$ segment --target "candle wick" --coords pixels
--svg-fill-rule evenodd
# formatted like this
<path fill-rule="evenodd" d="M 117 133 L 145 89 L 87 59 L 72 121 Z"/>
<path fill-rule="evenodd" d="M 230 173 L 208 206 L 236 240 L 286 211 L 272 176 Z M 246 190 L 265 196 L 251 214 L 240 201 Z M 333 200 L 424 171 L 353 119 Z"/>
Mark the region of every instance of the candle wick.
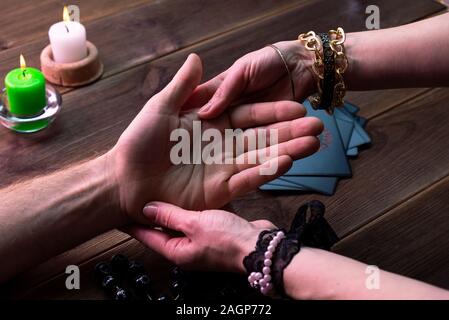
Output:
<path fill-rule="evenodd" d="M 65 27 L 68 34 L 69 33 L 69 29 L 67 25 L 65 23 Z"/>
<path fill-rule="evenodd" d="M 26 69 L 24 68 L 22 73 L 23 77 L 26 77 Z"/>

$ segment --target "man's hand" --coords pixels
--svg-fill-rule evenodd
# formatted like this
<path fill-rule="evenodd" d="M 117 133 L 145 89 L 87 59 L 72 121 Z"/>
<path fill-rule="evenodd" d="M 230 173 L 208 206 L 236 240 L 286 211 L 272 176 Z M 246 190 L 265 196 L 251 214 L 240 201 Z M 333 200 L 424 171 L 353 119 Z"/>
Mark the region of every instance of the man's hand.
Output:
<path fill-rule="evenodd" d="M 249 104 L 230 109 L 219 117 L 202 123 L 202 129 L 214 128 L 223 133 L 225 129 L 242 128 L 255 128 L 278 129 L 278 144 L 267 148 L 278 148 L 278 154 L 264 163 L 246 164 L 236 164 L 236 158 L 232 159 L 234 164 L 172 164 L 170 157 L 171 148 L 177 143 L 169 140 L 173 130 L 183 128 L 192 134 L 192 124 L 198 117 L 192 105 L 186 105 L 186 102 L 200 82 L 202 75 L 202 66 L 199 56 L 192 54 L 168 85 L 162 91 L 151 98 L 120 138 L 116 146 L 105 156 L 117 187 L 121 210 L 132 218 L 144 223 L 141 211 L 146 202 L 155 200 L 168 202 L 190 209 L 219 208 L 234 198 L 250 191 L 284 173 L 290 168 L 293 160 L 307 156 L 315 152 L 320 144 L 316 137 L 322 130 L 322 124 L 317 118 L 304 118 L 305 108 L 296 102 L 281 101 L 274 103 Z M 242 155 L 231 155 L 222 153 L 221 158 L 238 157 L 248 158 L 254 153 L 266 152 L 266 149 L 254 150 L 247 148 Z M 260 175 L 259 168 L 270 165 L 273 161 L 277 161 L 277 171 L 271 175 Z"/>

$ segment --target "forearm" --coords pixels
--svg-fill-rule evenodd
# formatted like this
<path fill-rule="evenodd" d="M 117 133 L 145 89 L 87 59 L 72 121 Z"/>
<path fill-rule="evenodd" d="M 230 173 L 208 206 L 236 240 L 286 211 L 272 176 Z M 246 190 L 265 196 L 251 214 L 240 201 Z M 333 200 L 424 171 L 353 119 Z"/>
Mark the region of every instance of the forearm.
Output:
<path fill-rule="evenodd" d="M 449 14 L 444 14 L 439 16 L 403 26 L 387 29 L 347 34 L 345 46 L 349 63 L 349 67 L 344 76 L 348 90 L 364 90 L 406 87 L 426 87 L 449 86 L 449 38 L 448 34 L 449 26 Z"/>
<path fill-rule="evenodd" d="M 409 87 L 426 87 L 449 86 L 449 38 L 448 34 L 449 26 L 449 13 L 410 24 L 393 28 L 379 30 L 350 33 L 346 34 L 345 49 L 348 60 L 348 68 L 344 74 L 345 83 L 348 90 L 370 90 Z M 291 71 L 296 91 L 297 99 L 304 99 L 317 91 L 316 77 L 312 69 L 314 58 L 313 52 L 307 51 L 300 41 L 295 40 L 276 43 L 283 53 Z"/>
<path fill-rule="evenodd" d="M 444 290 L 415 280 L 380 270 L 379 277 L 379 287 L 369 289 L 366 284 L 370 274 L 366 273 L 367 265 L 351 259 L 319 249 L 303 248 L 294 258 L 284 272 L 284 282 L 286 293 L 291 297 L 297 299 L 449 299 L 449 291 Z"/>
<path fill-rule="evenodd" d="M 71 168 L 45 177 L 38 178 L 6 188 L 0 191 L 0 201 L 2 205 L 0 211 L 0 258 L 2 262 L 0 266 L 0 282 L 28 268 L 110 229 L 114 228 L 124 223 L 125 219 L 120 212 L 114 181 L 110 178 L 106 155 Z"/>

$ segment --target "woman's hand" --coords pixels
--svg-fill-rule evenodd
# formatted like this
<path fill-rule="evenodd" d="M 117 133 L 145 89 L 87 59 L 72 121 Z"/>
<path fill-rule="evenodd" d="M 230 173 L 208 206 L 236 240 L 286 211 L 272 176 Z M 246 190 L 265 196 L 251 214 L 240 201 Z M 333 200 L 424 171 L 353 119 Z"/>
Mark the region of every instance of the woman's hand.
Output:
<path fill-rule="evenodd" d="M 290 81 L 284 64 L 278 53 L 272 47 L 266 47 L 248 54 L 237 60 L 229 69 L 207 82 L 199 86 L 189 100 L 190 103 L 197 106 L 204 105 L 199 112 L 200 118 L 209 119 L 218 116 L 230 105 L 245 102 L 257 102 L 287 100 L 302 101 L 314 92 L 316 85 L 311 67 L 313 63 L 313 54 L 306 50 L 302 44 L 297 41 L 285 41 L 276 44 L 284 56 L 292 76 L 295 88 L 296 95 L 293 99 Z"/>
<path fill-rule="evenodd" d="M 163 230 L 158 230 L 153 227 L 141 226 L 133 226 L 125 230 L 131 235 L 147 246 L 183 268 L 219 271 L 245 272 L 243 265 L 243 258 L 254 250 L 259 234 L 262 230 L 276 228 L 271 222 L 264 220 L 249 222 L 229 212 L 220 210 L 189 211 L 167 203 L 154 202 L 147 205 L 143 211 L 148 223 L 156 227 L 161 227 Z M 175 235 L 170 231 L 177 231 L 183 234 Z"/>
<path fill-rule="evenodd" d="M 259 234 L 264 230 L 277 228 L 271 222 L 264 220 L 249 222 L 232 213 L 220 210 L 190 211 L 165 203 L 154 202 L 147 205 L 144 210 L 144 216 L 153 227 L 137 225 L 128 227 L 125 231 L 147 246 L 176 264 L 186 269 L 246 273 L 243 263 L 244 257 L 254 250 Z M 289 265 L 285 268 L 283 277 L 286 294 L 294 299 L 416 299 L 449 299 L 449 292 L 424 283 L 378 269 L 378 274 L 381 284 L 377 291 L 367 286 L 367 265 L 340 255 L 319 249 L 307 247 L 302 247 L 299 253 L 295 255 Z M 172 232 L 177 231 L 177 236 Z"/>
<path fill-rule="evenodd" d="M 194 121 L 199 120 L 196 111 L 182 111 L 193 105 L 185 103 L 201 80 L 202 66 L 198 56 L 190 55 L 186 62 L 173 79 L 161 92 L 152 97 L 122 135 L 117 144 L 107 155 L 110 170 L 117 186 L 117 193 L 114 199 L 118 199 L 121 210 L 125 215 L 141 223 L 145 222 L 141 213 L 145 203 L 156 200 L 172 203 L 188 209 L 200 210 L 221 207 L 236 197 L 248 192 L 286 172 L 290 168 L 292 161 L 313 154 L 319 147 L 319 142 L 316 137 L 322 130 L 322 124 L 317 118 L 304 118 L 305 108 L 298 103 L 287 101 L 241 105 L 210 121 L 201 121 L 202 134 L 206 129 L 213 129 L 221 134 L 217 141 L 211 140 L 219 145 L 219 149 L 213 158 L 221 159 L 221 163 L 206 163 L 203 158 L 197 163 L 186 163 L 174 164 L 171 154 L 172 149 L 179 141 L 171 141 L 171 133 L 180 129 L 189 134 L 188 148 L 192 152 L 195 145 L 207 145 L 203 137 L 194 137 Z M 246 130 L 253 128 L 275 129 L 278 133 L 278 142 L 273 144 L 266 147 L 259 143 L 255 146 L 246 145 L 242 154 L 228 151 L 236 148 L 237 139 L 226 139 L 225 130 L 238 128 Z M 259 170 L 267 167 L 276 168 L 271 174 L 262 175 Z M 277 150 L 264 159 L 260 155 L 268 150 Z M 257 162 L 248 162 L 249 157 L 256 158 Z M 229 141 L 231 148 L 225 149 Z M 193 154 L 187 154 L 189 160 Z"/>

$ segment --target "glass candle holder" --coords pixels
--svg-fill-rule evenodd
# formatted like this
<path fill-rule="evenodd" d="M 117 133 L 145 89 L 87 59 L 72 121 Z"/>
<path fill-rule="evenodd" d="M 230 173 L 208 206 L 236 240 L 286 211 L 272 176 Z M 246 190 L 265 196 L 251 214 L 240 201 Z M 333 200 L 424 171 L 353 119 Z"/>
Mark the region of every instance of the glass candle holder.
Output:
<path fill-rule="evenodd" d="M 21 117 L 13 115 L 9 112 L 6 89 L 3 89 L 1 93 L 0 104 L 0 123 L 7 128 L 14 131 L 22 133 L 30 133 L 39 131 L 49 126 L 52 121 L 54 120 L 62 105 L 62 98 L 58 91 L 52 86 L 46 83 L 46 105 L 40 113 L 32 116 Z"/>

